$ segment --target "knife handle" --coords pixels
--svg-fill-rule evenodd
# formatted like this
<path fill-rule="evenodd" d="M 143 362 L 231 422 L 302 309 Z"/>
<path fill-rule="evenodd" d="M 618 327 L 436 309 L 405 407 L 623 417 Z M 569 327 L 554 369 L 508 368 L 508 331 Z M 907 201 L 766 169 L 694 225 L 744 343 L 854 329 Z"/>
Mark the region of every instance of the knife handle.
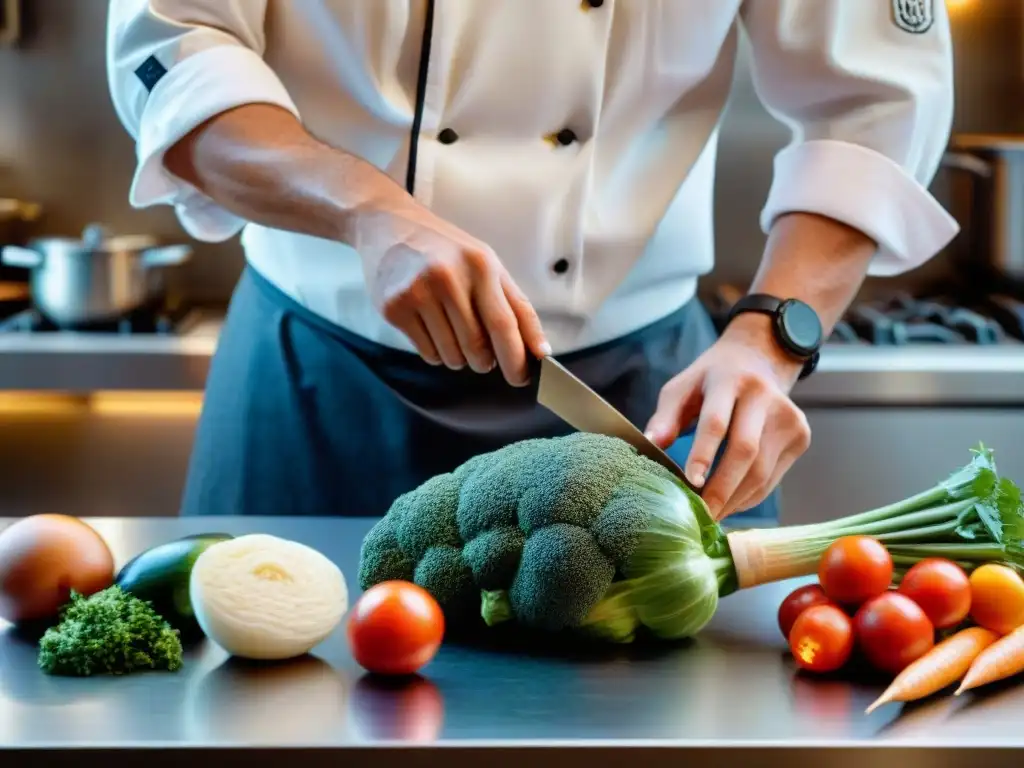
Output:
<path fill-rule="evenodd" d="M 531 353 L 527 352 L 527 371 L 529 378 L 529 385 L 535 388 L 539 385 L 539 381 L 541 370 L 542 361 L 541 358 L 534 357 Z"/>

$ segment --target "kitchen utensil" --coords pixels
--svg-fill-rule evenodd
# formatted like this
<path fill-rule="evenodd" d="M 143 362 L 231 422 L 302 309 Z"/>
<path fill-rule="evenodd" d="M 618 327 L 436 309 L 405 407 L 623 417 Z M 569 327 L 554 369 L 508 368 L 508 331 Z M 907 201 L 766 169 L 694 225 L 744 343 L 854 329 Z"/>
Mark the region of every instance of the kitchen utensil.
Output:
<path fill-rule="evenodd" d="M 192 255 L 191 247 L 184 245 L 160 245 L 155 238 L 147 236 L 109 236 L 100 225 L 89 225 L 81 238 L 44 238 L 31 241 L 27 247 L 6 246 L 0 254 L 1 263 L 29 269 L 32 300 L 40 312 L 59 327 L 70 327 L 115 320 L 150 302 L 160 294 L 162 286 L 155 269 L 183 264 Z"/>
<path fill-rule="evenodd" d="M 537 401 L 571 426 L 580 431 L 607 435 L 619 438 L 630 444 L 640 453 L 657 462 L 671 471 L 692 490 L 699 494 L 698 490 L 687 480 L 681 467 L 647 437 L 616 409 L 582 381 L 550 356 L 541 358 Z"/>
<path fill-rule="evenodd" d="M 952 211 L 964 229 L 963 243 L 957 259 L 970 273 L 983 277 L 993 275 L 1024 284 L 1024 136 L 972 134 L 953 135 L 942 163 L 945 168 L 959 172 L 951 176 L 950 194 Z"/>

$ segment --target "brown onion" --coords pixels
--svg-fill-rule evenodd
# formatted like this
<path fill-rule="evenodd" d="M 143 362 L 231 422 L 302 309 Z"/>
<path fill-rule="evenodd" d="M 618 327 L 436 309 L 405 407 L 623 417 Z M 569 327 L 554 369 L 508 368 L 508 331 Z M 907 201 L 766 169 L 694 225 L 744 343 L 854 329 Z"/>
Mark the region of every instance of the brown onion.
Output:
<path fill-rule="evenodd" d="M 15 623 L 32 621 L 56 617 L 60 608 L 68 602 L 72 590 L 89 596 L 113 584 L 115 573 L 114 558 L 106 542 L 96 530 L 78 518 L 55 514 L 40 514 L 19 520 L 0 532 L 0 617 Z"/>

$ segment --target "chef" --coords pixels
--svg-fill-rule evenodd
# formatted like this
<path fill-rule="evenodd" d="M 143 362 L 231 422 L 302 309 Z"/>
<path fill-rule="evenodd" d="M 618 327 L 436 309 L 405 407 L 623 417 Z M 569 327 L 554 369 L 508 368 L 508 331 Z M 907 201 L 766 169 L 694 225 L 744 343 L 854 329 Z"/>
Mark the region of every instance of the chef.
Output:
<path fill-rule="evenodd" d="M 920 266 L 950 242 L 958 226 L 927 190 L 948 139 L 953 106 L 950 24 L 938 0 L 111 0 L 107 49 L 112 101 L 138 152 L 129 200 L 136 208 L 171 205 L 186 232 L 201 241 L 225 241 L 240 233 L 246 260 L 211 367 L 181 509 L 185 515 L 382 515 L 398 495 L 472 457 L 517 440 L 566 433 L 570 428 L 535 402 L 536 360 L 550 352 L 680 460 L 715 515 L 775 515 L 777 484 L 810 443 L 809 422 L 789 397 L 794 384 L 813 371 L 820 346 L 868 276 L 895 275 Z M 694 293 L 715 262 L 712 207 L 720 119 L 730 93 L 740 33 L 749 37 L 754 84 L 766 108 L 792 130 L 792 141 L 774 157 L 774 176 L 759 218 L 767 243 L 753 284 L 719 335 Z"/>

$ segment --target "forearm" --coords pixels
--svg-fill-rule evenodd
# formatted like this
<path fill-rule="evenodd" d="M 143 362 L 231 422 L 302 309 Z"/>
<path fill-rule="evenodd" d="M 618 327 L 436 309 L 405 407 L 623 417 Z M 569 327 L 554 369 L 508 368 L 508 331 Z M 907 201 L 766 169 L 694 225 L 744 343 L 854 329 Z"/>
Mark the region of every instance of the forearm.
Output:
<path fill-rule="evenodd" d="M 765 293 L 783 298 L 794 298 L 804 301 L 816 311 L 827 336 L 853 301 L 862 285 L 877 247 L 871 239 L 859 231 L 837 221 L 813 214 L 793 213 L 778 218 L 771 229 L 763 258 L 750 288 L 750 292 Z M 769 318 L 750 312 L 737 318 L 729 326 L 730 333 L 765 342 L 777 368 L 784 377 L 794 383 L 802 364 L 789 358 L 772 342 Z"/>
<path fill-rule="evenodd" d="M 324 144 L 308 133 L 292 114 L 274 105 L 250 104 L 220 114 L 197 128 L 166 152 L 164 164 L 168 171 L 192 184 L 224 208 L 249 221 L 272 227 L 352 244 L 353 220 L 360 213 L 409 198 L 406 191 L 380 170 L 360 158 Z"/>
<path fill-rule="evenodd" d="M 779 218 L 770 232 L 764 255 L 750 291 L 803 300 L 816 310 L 827 335 L 841 318 L 861 288 L 877 245 L 864 234 L 837 221 L 813 214 L 793 213 Z"/>

